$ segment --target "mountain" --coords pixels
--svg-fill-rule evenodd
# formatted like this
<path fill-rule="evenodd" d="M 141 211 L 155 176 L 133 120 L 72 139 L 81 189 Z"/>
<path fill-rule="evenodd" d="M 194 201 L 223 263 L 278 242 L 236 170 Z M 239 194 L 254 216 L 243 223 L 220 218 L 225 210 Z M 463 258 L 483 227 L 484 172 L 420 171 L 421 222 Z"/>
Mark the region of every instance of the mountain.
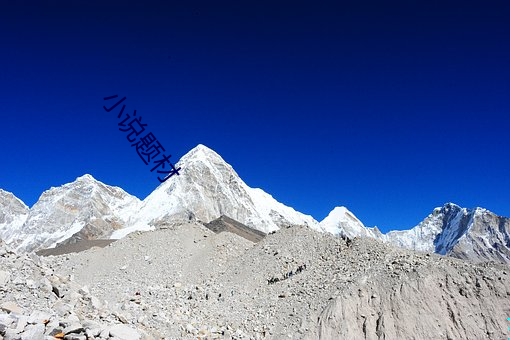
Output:
<path fill-rule="evenodd" d="M 337 207 L 319 224 L 320 230 L 344 237 L 369 237 L 404 248 L 417 251 L 435 253 L 478 262 L 485 261 L 492 261 L 510 264 L 510 219 L 499 216 L 483 208 L 466 209 L 452 203 L 448 203 L 441 207 L 437 208 L 419 224 L 412 229 L 406 230 L 391 231 L 384 235 L 376 228 L 368 228 L 351 212 L 344 207 Z"/>
<path fill-rule="evenodd" d="M 126 224 L 126 218 L 135 212 L 140 202 L 137 198 L 128 194 L 120 188 L 106 185 L 96 180 L 91 175 L 84 175 L 73 182 L 56 188 L 52 188 L 44 192 L 35 205 L 31 208 L 25 221 L 22 226 L 9 226 L 10 233 L 4 233 L 3 239 L 19 250 L 32 251 L 55 246 L 62 242 L 72 243 L 82 239 L 89 239 L 108 238 L 114 230 L 123 228 Z"/>
<path fill-rule="evenodd" d="M 29 208 L 19 199 L 11 193 L 0 189 L 0 239 L 5 239 L 9 238 L 18 233 L 27 218 L 29 212 Z"/>
<path fill-rule="evenodd" d="M 320 230 L 340 236 L 349 238 L 358 237 L 369 237 L 379 239 L 383 236 L 377 228 L 366 228 L 363 224 L 356 216 L 345 207 L 335 207 L 325 219 L 319 223 Z"/>
<path fill-rule="evenodd" d="M 499 216 L 483 208 L 466 209 L 452 203 L 448 203 L 441 208 L 437 208 L 417 226 L 409 230 L 399 231 L 392 231 L 383 236 L 384 241 L 409 249 L 436 253 L 474 261 L 496 261 L 510 264 L 510 219 Z"/>
<path fill-rule="evenodd" d="M 200 221 L 205 223 L 213 221 L 223 215 L 227 216 L 249 227 L 266 233 L 276 230 L 285 225 L 306 225 L 311 227 L 318 228 L 318 222 L 308 215 L 303 214 L 277 201 L 270 195 L 260 189 L 252 188 L 245 184 L 232 167 L 221 158 L 217 153 L 203 145 L 199 145 L 183 156 L 176 166 L 181 168 L 180 174 L 163 183 L 143 201 L 141 207 L 129 228 L 115 232 L 112 237 L 119 238 L 135 230 L 150 230 L 167 221 Z"/>
<path fill-rule="evenodd" d="M 162 223 L 191 220 L 207 223 L 225 215 L 251 228 L 266 233 L 287 225 L 305 225 L 318 228 L 318 222 L 310 216 L 302 214 L 279 202 L 262 190 L 251 188 L 244 183 L 230 165 L 223 160 L 216 152 L 202 145 L 198 145 L 184 156 L 176 165 L 182 169 L 179 175 L 163 183 L 142 202 L 130 195 L 120 188 L 109 186 L 96 180 L 90 175 L 85 175 L 68 184 L 44 192 L 38 201 L 30 210 L 13 195 L 2 191 L 0 196 L 1 212 L 0 238 L 21 251 L 35 251 L 84 240 L 109 238 L 117 239 L 137 230 L 149 230 L 155 228 Z"/>

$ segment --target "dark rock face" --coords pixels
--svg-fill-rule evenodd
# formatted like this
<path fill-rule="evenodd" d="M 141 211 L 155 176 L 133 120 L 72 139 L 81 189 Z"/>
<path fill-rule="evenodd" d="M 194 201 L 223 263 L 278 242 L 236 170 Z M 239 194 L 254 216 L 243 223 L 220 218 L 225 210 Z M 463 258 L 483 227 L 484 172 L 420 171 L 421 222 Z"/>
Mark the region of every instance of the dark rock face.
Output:
<path fill-rule="evenodd" d="M 258 242 L 264 238 L 266 234 L 258 230 L 249 227 L 224 215 L 209 223 L 205 223 L 204 226 L 216 233 L 225 232 L 230 232 L 242 237 L 250 241 L 254 242 Z"/>
<path fill-rule="evenodd" d="M 510 264 L 510 219 L 504 217 L 498 216 L 491 212 L 484 210 L 472 213 L 471 224 L 467 233 L 458 239 L 458 241 L 447 253 L 448 255 L 477 262 L 486 261 L 492 261 Z"/>
<path fill-rule="evenodd" d="M 441 231 L 434 240 L 435 252 L 442 255 L 446 255 L 466 232 L 467 233 L 472 223 L 474 212 L 463 209 L 461 207 L 451 204 L 447 204 L 437 213 L 436 211 L 433 213 L 442 215 L 441 219 L 442 221 Z"/>
<path fill-rule="evenodd" d="M 98 247 L 103 248 L 116 241 L 117 240 L 103 239 L 99 239 L 95 240 L 82 240 L 74 242 L 66 241 L 62 244 L 58 245 L 54 248 L 45 249 L 37 251 L 36 254 L 40 256 L 54 256 L 67 254 L 71 253 L 75 253 L 87 250 L 93 247 Z"/>

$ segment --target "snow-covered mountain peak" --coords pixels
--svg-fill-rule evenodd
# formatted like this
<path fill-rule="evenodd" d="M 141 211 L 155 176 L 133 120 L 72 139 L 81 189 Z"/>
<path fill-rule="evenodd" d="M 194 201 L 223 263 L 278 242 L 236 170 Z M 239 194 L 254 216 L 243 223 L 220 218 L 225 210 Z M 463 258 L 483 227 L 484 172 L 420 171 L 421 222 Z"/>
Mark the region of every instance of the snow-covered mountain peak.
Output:
<path fill-rule="evenodd" d="M 456 209 L 461 209 L 461 206 L 458 205 L 452 202 L 448 202 L 443 205 L 443 208 Z"/>
<path fill-rule="evenodd" d="M 433 210 L 432 214 L 445 214 L 456 213 L 464 209 L 465 208 L 463 208 L 456 204 L 451 202 L 447 202 L 449 203 L 445 203 L 443 206 L 437 207 Z"/>
<path fill-rule="evenodd" d="M 124 232 L 150 229 L 165 221 L 191 219 L 209 222 L 223 215 L 230 217 L 250 227 L 266 232 L 278 229 L 280 226 L 292 224 L 317 225 L 318 223 L 310 216 L 302 214 L 278 202 L 270 195 L 259 189 L 250 188 L 238 175 L 229 163 L 214 151 L 204 145 L 200 144 L 184 155 L 175 166 L 181 167 L 180 176 L 174 176 L 160 186 L 143 201 L 142 207 L 130 230 L 120 231 L 111 237 L 122 237 Z"/>
<path fill-rule="evenodd" d="M 208 187 L 211 183 L 207 183 L 213 178 L 219 182 L 224 183 L 243 182 L 231 165 L 226 162 L 218 153 L 204 145 L 200 144 L 187 153 L 177 162 L 176 166 L 181 168 L 179 176 L 173 176 L 171 180 L 162 184 L 170 183 L 165 187 L 172 186 L 179 186 L 183 181 L 196 187 Z M 191 178 L 193 178 L 192 183 L 189 183 Z"/>
<path fill-rule="evenodd" d="M 481 207 L 477 207 L 469 209 L 468 208 L 464 208 L 454 203 L 449 202 L 449 203 L 444 204 L 442 207 L 438 207 L 434 209 L 433 213 L 454 214 L 461 212 L 465 214 L 469 214 L 471 213 L 479 215 L 482 214 L 489 212 L 487 209 Z"/>
<path fill-rule="evenodd" d="M 12 243 L 16 248 L 27 251 L 50 247 L 61 242 L 79 239 L 100 238 L 108 238 L 113 230 L 120 229 L 126 225 L 126 219 L 137 210 L 140 202 L 137 198 L 128 194 L 120 188 L 106 185 L 96 180 L 90 175 L 78 177 L 74 182 L 65 184 L 59 187 L 53 187 L 43 193 L 36 204 L 30 210 L 28 216 L 22 227 L 14 228 L 9 228 L 9 235 L 4 235 L 7 243 Z"/>
<path fill-rule="evenodd" d="M 328 228 L 332 227 L 336 228 L 339 223 L 346 223 L 359 225 L 364 227 L 363 223 L 351 212 L 347 208 L 343 206 L 336 206 L 321 223 L 324 227 L 327 232 L 333 232 Z"/>
<path fill-rule="evenodd" d="M 345 206 L 337 206 L 329 213 L 328 217 L 332 217 L 349 218 L 359 221 Z"/>
<path fill-rule="evenodd" d="M 7 202 L 5 201 L 10 201 L 11 204 L 14 204 L 13 203 L 19 206 L 28 210 L 28 206 L 20 199 L 17 197 L 12 193 L 11 192 L 0 189 L 0 201 Z"/>
<path fill-rule="evenodd" d="M 487 214 L 485 213 L 490 213 L 490 211 L 484 208 L 480 207 L 477 207 L 473 209 L 473 212 L 474 214 L 479 216 L 480 215 Z"/>
<path fill-rule="evenodd" d="M 409 230 L 391 231 L 382 237 L 387 241 L 401 247 L 421 251 L 433 252 L 444 255 L 451 255 L 462 258 L 476 260 L 496 260 L 502 262 L 510 263 L 510 253 L 507 240 L 510 239 L 510 219 L 500 217 L 485 209 L 480 207 L 469 209 L 464 208 L 452 203 L 448 203 L 441 207 L 437 208 L 417 226 Z"/>
<path fill-rule="evenodd" d="M 199 144 L 191 150 L 182 157 L 178 162 L 179 166 L 183 167 L 191 166 L 197 163 L 201 163 L 209 166 L 224 163 L 224 165 L 229 166 L 223 159 L 222 157 L 213 150 L 202 144 Z"/>
<path fill-rule="evenodd" d="M 339 206 L 334 208 L 325 219 L 320 222 L 320 229 L 333 234 L 351 238 L 359 236 L 365 237 L 380 238 L 380 232 L 375 228 L 366 228 L 363 224 L 353 213 L 343 206 Z"/>
<path fill-rule="evenodd" d="M 76 178 L 75 182 L 99 182 L 93 176 L 89 174 L 86 174 L 82 176 Z"/>

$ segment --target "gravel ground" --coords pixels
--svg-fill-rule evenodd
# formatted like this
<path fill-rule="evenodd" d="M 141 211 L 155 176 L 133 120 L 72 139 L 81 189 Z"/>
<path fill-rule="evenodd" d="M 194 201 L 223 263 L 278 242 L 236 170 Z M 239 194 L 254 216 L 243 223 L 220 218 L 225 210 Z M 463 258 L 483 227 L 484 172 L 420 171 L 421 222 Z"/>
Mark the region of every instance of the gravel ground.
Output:
<path fill-rule="evenodd" d="M 61 298 L 50 292 L 24 288 L 16 293 L 4 293 L 0 301 L 15 300 L 28 315 L 37 308 L 53 314 L 63 299 L 71 299 L 72 310 L 52 318 L 71 318 L 66 324 L 94 322 L 97 336 L 92 335 L 92 326 L 82 327 L 91 334 L 87 339 L 104 338 L 135 339 L 425 339 L 498 339 L 508 338 L 506 317 L 510 317 L 510 287 L 507 267 L 494 264 L 477 265 L 455 259 L 403 250 L 369 239 L 344 240 L 303 227 L 284 228 L 255 244 L 228 231 L 216 234 L 199 224 L 185 223 L 167 226 L 157 231 L 132 234 L 103 248 L 93 248 L 83 252 L 58 256 L 40 257 L 23 255 L 25 270 L 13 268 L 19 262 L 11 259 L 6 265 L 12 273 L 23 272 L 23 278 L 41 279 L 40 267 L 67 282 L 63 288 L 78 293 Z M 132 334 L 124 337 L 111 327 L 125 327 L 122 331 Z M 33 262 L 32 258 L 41 265 L 26 265 Z M 13 285 L 12 277 L 6 285 Z"/>

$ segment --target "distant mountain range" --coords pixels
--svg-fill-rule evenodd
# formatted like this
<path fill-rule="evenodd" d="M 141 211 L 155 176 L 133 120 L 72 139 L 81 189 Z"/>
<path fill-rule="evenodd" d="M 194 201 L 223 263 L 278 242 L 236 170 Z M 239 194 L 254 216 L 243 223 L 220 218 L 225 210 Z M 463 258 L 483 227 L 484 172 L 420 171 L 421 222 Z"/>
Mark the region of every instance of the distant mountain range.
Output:
<path fill-rule="evenodd" d="M 249 187 L 217 153 L 203 145 L 198 145 L 184 156 L 176 165 L 182 168 L 181 175 L 163 183 L 142 201 L 119 188 L 104 184 L 87 175 L 78 178 L 73 182 L 45 191 L 34 206 L 30 209 L 13 194 L 0 189 L 0 238 L 21 251 L 35 251 L 77 241 L 110 238 L 114 239 L 121 238 L 134 231 L 152 230 L 163 224 L 192 220 L 208 223 L 223 216 L 239 222 L 251 228 L 267 233 L 288 225 L 305 225 L 316 230 L 346 237 L 371 237 L 397 246 L 419 251 L 430 252 L 476 261 L 495 261 L 510 264 L 510 219 L 498 216 L 483 208 L 466 209 L 450 203 L 436 209 L 417 226 L 409 230 L 395 231 L 383 234 L 376 228 L 368 228 L 345 207 L 337 207 L 320 223 L 310 216 L 301 213 L 277 201 L 263 190 Z"/>

